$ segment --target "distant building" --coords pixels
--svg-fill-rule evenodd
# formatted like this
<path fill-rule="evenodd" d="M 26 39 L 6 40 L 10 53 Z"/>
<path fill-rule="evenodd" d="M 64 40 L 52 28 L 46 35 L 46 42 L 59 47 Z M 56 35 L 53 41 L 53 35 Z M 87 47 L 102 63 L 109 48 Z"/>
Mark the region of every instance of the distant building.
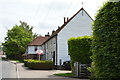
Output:
<path fill-rule="evenodd" d="M 70 60 L 70 56 L 68 54 L 68 46 L 67 42 L 69 38 L 73 37 L 86 36 L 86 35 L 91 36 L 92 34 L 92 24 L 93 20 L 86 11 L 82 8 L 79 11 L 69 19 L 68 18 L 64 18 L 64 24 L 55 31 L 53 31 L 51 35 L 46 41 L 41 44 L 42 48 L 41 48 L 44 52 L 44 54 L 40 56 L 44 57 L 42 58 L 46 60 L 51 60 L 53 61 L 55 65 L 62 65 L 64 61 L 68 61 Z M 34 47 L 33 49 L 35 49 Z"/>
<path fill-rule="evenodd" d="M 27 58 L 30 59 L 38 59 L 38 54 L 37 56 L 36 52 L 38 49 L 42 49 L 41 48 L 42 43 L 46 41 L 49 37 L 49 33 L 48 35 L 45 35 L 45 37 L 41 36 L 38 37 L 33 40 L 32 42 L 28 44 L 27 53 Z M 43 59 L 43 58 L 42 57 L 42 59 Z"/>

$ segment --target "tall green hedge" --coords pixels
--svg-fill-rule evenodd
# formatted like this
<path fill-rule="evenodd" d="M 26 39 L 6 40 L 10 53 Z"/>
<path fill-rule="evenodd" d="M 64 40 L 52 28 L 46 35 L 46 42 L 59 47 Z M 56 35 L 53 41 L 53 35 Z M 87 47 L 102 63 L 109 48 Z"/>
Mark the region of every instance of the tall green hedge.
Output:
<path fill-rule="evenodd" d="M 86 36 L 82 36 L 84 37 L 70 38 L 68 41 L 68 49 L 70 57 L 73 63 L 74 62 L 79 62 L 79 61 L 84 64 L 87 64 L 91 62 L 90 58 L 91 54 L 91 50 L 90 52 L 91 45 L 92 37 Z"/>
<path fill-rule="evenodd" d="M 92 58 L 93 62 L 92 66 L 93 72 L 93 76 L 96 78 L 103 78 L 101 79 L 108 78 L 119 78 L 120 76 L 120 1 L 118 2 L 106 2 L 100 10 L 99 10 L 97 15 L 96 16 L 95 20 L 93 24 L 94 28 L 93 26 L 93 48 L 92 52 L 93 52 Z"/>

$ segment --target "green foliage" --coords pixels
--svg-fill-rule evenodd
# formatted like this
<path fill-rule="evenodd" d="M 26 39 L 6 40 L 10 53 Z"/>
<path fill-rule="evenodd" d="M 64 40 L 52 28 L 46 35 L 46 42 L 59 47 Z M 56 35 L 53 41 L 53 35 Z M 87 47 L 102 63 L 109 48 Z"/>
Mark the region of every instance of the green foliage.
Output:
<path fill-rule="evenodd" d="M 1 41 L 0 44 L 0 51 L 3 51 L 3 47 Z"/>
<path fill-rule="evenodd" d="M 23 63 L 25 61 L 23 60 L 12 60 L 10 61 L 14 61 L 18 63 Z"/>
<path fill-rule="evenodd" d="M 51 61 L 42 61 L 38 60 L 28 59 L 29 60 L 24 60 L 24 64 L 25 66 L 30 68 L 31 69 L 52 69 L 53 67 L 53 62 Z"/>
<path fill-rule="evenodd" d="M 71 38 L 68 40 L 68 49 L 71 60 L 72 64 L 74 62 L 80 62 L 84 64 L 86 64 L 91 62 L 90 58 L 91 54 L 90 47 L 91 49 L 91 45 L 92 37 L 84 36 L 83 37 Z"/>
<path fill-rule="evenodd" d="M 2 46 L 0 44 L 0 50 L 2 50 Z"/>
<path fill-rule="evenodd" d="M 119 78 L 120 76 L 120 2 L 107 2 L 107 4 L 106 2 L 100 10 L 99 10 L 93 25 L 94 26 L 93 29 L 93 47 L 92 51 L 93 53 L 92 57 L 91 57 L 93 61 L 92 68 L 93 77 L 100 78 Z"/>
<path fill-rule="evenodd" d="M 9 31 L 8 29 L 7 36 L 5 39 L 5 43 L 3 43 L 3 49 L 6 54 L 8 58 L 13 59 L 20 59 L 21 55 L 25 53 L 27 46 L 27 44 L 31 42 L 34 37 L 33 33 L 32 32 L 32 27 L 31 27 L 24 22 L 19 22 L 22 24 L 18 25 L 12 26 L 14 27 L 10 30 Z"/>

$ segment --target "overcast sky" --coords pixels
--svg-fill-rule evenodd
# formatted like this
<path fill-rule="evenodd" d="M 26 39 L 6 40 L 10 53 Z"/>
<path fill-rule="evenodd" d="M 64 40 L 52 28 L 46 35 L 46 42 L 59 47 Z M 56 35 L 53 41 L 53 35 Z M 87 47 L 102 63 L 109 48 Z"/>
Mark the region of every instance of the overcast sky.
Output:
<path fill-rule="evenodd" d="M 26 22 L 30 25 L 34 27 L 33 32 L 39 34 L 43 35 L 43 36 L 49 32 L 50 32 L 51 34 L 52 30 L 56 30 L 57 28 L 63 24 L 63 17 L 70 17 L 76 13 L 82 6 L 82 2 L 84 3 L 83 6 L 83 7 L 93 19 L 97 11 L 102 5 L 105 0 L 0 0 L 0 42 L 4 42 L 4 38 L 6 37 L 7 30 L 12 28 L 15 24 L 19 24 L 19 22 L 20 20 Z"/>

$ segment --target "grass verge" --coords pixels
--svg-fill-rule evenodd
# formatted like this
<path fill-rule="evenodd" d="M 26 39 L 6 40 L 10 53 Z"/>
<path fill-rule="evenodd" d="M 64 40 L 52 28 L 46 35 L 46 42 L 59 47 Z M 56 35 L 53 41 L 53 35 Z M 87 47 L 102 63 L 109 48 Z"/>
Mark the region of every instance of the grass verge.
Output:
<path fill-rule="evenodd" d="M 69 77 L 73 77 L 74 76 L 73 73 L 57 73 L 59 74 L 55 74 L 53 75 L 58 76 Z"/>
<path fill-rule="evenodd" d="M 23 61 L 19 60 L 13 60 L 11 61 L 15 61 L 19 63 L 23 63 Z"/>

